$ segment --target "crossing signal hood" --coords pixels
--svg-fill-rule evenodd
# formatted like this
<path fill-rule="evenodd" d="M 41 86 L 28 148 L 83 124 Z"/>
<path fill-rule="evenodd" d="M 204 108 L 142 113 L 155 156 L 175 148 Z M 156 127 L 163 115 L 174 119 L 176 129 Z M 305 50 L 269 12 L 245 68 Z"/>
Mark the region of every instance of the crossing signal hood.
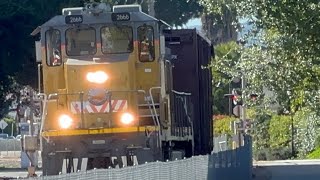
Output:
<path fill-rule="evenodd" d="M 232 99 L 233 103 L 233 105 L 242 105 L 242 101 L 241 94 L 238 93 L 237 90 L 233 89 L 231 94 L 225 94 L 224 97 L 228 97 L 228 98 Z"/>

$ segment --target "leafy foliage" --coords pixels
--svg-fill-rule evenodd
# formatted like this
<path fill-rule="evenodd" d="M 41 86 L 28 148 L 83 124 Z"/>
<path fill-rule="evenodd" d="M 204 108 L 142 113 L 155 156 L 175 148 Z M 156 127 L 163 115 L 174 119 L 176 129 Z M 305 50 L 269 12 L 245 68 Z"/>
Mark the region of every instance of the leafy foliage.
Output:
<path fill-rule="evenodd" d="M 215 58 L 212 62 L 211 66 L 212 68 L 213 82 L 213 87 L 214 109 L 214 114 L 227 114 L 228 112 L 228 104 L 230 103 L 228 98 L 224 98 L 224 94 L 228 94 L 229 92 L 229 88 L 232 88 L 232 76 L 231 74 L 225 72 L 230 72 L 231 70 L 230 66 L 234 65 L 238 62 L 239 58 L 239 54 L 237 51 L 238 46 L 235 42 L 231 41 L 231 42 L 221 44 L 216 46 L 215 49 Z"/>
<path fill-rule="evenodd" d="M 232 67 L 235 69 L 241 69 L 246 75 L 249 85 L 248 90 L 253 91 L 262 92 L 263 87 L 267 87 L 277 95 L 278 101 L 282 106 L 290 106 L 293 113 L 302 107 L 309 107 L 316 111 L 319 111 L 319 84 L 320 74 L 319 67 L 320 32 L 315 29 L 320 29 L 320 17 L 319 15 L 320 5 L 318 1 L 310 0 L 282 0 L 278 1 L 268 0 L 261 1 L 247 0 L 200 0 L 201 4 L 205 6 L 207 11 L 216 14 L 223 13 L 223 8 L 227 7 L 238 15 L 238 21 L 245 18 L 248 25 L 252 26 L 251 30 L 243 36 L 243 42 L 246 42 L 246 48 L 241 50 L 241 59 L 239 65 Z M 292 92 L 290 96 L 291 100 L 291 105 L 287 103 L 288 96 L 286 92 L 289 90 Z"/>
<path fill-rule="evenodd" d="M 252 118 L 254 122 L 253 139 L 253 148 L 254 152 L 260 151 L 266 148 L 269 148 L 269 141 L 270 137 L 268 131 L 270 122 L 272 117 L 271 113 L 262 109 L 256 109 L 255 114 L 252 114 Z"/>
<path fill-rule="evenodd" d="M 199 17 L 203 11 L 203 7 L 199 5 L 198 1 L 196 0 L 155 0 L 155 7 L 156 17 L 165 21 L 169 24 L 176 26 L 180 26 L 186 23 L 192 18 Z"/>
<path fill-rule="evenodd" d="M 289 147 L 292 138 L 291 133 L 291 117 L 289 116 L 283 116 L 276 115 L 272 116 L 269 126 L 268 132 L 270 137 L 269 142 L 270 148 L 274 148 Z"/>
<path fill-rule="evenodd" d="M 303 158 L 304 157 L 310 152 L 314 149 L 316 148 L 317 138 L 320 134 L 320 130 L 319 125 L 320 124 L 319 117 L 316 113 L 313 112 L 309 109 L 304 109 L 302 110 L 297 112 L 294 117 L 295 133 L 294 137 L 295 147 L 298 152 L 298 156 Z"/>
<path fill-rule="evenodd" d="M 231 123 L 236 120 L 235 118 L 227 116 L 223 116 L 224 115 L 220 116 L 215 116 L 214 119 L 214 136 L 224 135 L 225 134 L 232 135 L 233 133 L 231 129 L 230 128 L 230 123 Z"/>

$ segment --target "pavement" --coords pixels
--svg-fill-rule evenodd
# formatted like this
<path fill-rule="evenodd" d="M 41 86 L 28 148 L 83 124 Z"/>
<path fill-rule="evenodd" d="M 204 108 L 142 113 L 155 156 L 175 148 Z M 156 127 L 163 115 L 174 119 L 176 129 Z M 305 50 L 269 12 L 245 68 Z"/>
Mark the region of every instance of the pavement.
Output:
<path fill-rule="evenodd" d="M 319 180 L 320 178 L 320 160 L 283 160 L 279 161 L 262 161 L 254 162 L 254 166 L 253 171 L 254 176 L 253 180 Z"/>
<path fill-rule="evenodd" d="M 21 151 L 0 151 L 0 180 L 5 179 L 12 178 L 16 179 L 18 177 L 22 178 L 27 177 L 27 169 L 25 168 L 21 168 Z M 41 170 L 37 170 L 36 174 L 41 174 Z M 41 161 L 39 161 L 40 164 L 38 165 L 41 165 Z"/>

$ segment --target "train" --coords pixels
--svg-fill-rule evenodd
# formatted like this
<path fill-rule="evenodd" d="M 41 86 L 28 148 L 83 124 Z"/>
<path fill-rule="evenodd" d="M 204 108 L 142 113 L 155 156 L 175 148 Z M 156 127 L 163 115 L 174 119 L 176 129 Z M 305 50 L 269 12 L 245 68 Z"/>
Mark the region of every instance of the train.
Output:
<path fill-rule="evenodd" d="M 62 9 L 62 14 L 53 17 L 43 24 L 37 27 L 30 35 L 41 37 L 35 44 L 38 65 L 39 94 L 41 105 L 39 134 L 24 138 L 24 150 L 28 151 L 41 150 L 43 175 L 56 175 L 62 172 L 69 173 L 97 168 L 110 168 L 130 166 L 147 162 L 162 161 L 187 158 L 192 156 L 210 154 L 213 148 L 212 97 L 212 75 L 209 66 L 214 56 L 213 46 L 208 39 L 195 29 L 174 29 L 163 21 L 142 12 L 140 5 L 116 5 L 112 7 L 103 3 L 89 3 L 82 7 L 70 7 Z"/>

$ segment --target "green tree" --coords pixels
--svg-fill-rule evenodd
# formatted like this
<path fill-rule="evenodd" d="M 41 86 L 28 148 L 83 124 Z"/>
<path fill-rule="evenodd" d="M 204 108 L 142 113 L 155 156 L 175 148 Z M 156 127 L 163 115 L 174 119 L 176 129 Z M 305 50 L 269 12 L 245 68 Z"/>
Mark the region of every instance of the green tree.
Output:
<path fill-rule="evenodd" d="M 196 0 L 156 0 L 155 3 L 155 7 L 156 17 L 165 21 L 169 24 L 172 25 L 176 26 L 180 26 L 188 22 L 191 18 L 200 17 L 203 11 L 203 7 L 199 5 L 198 1 Z"/>
<path fill-rule="evenodd" d="M 214 114 L 226 114 L 230 111 L 228 109 L 229 99 L 224 97 L 224 94 L 229 94 L 229 88 L 233 87 L 232 86 L 232 78 L 233 76 L 229 73 L 234 70 L 232 68 L 238 63 L 239 57 L 238 49 L 239 47 L 236 43 L 236 42 L 231 41 L 231 42 L 220 44 L 215 47 L 215 57 L 211 64 L 213 77 L 213 81 L 214 89 L 213 87 L 214 105 Z"/>
<path fill-rule="evenodd" d="M 277 95 L 278 101 L 281 105 L 288 107 L 289 106 L 292 112 L 296 112 L 299 108 L 308 106 L 314 110 L 319 112 L 319 90 L 320 68 L 319 64 L 320 60 L 319 55 L 320 51 L 320 32 L 316 29 L 320 29 L 320 4 L 315 0 L 278 0 L 280 1 L 266 0 L 201 0 L 200 3 L 206 7 L 206 11 L 214 13 L 222 13 L 223 7 L 227 7 L 238 15 L 237 24 L 241 18 L 246 18 L 248 23 L 252 24 L 252 30 L 243 38 L 247 43 L 245 48 L 241 50 L 241 60 L 237 68 L 245 72 L 249 85 L 249 90 L 262 91 L 262 87 L 267 87 Z M 291 102 L 288 106 L 287 90 L 291 91 Z"/>
<path fill-rule="evenodd" d="M 79 0 L 54 0 L 50 1 L 36 0 L 2 0 L 0 3 L 1 10 L 0 15 L 0 37 L 1 41 L 0 48 L 0 101 L 4 103 L 0 103 L 0 117 L 1 117 L 8 112 L 8 108 L 11 103 L 11 98 L 8 98 L 10 93 L 15 93 L 19 91 L 20 85 L 29 85 L 36 86 L 37 76 L 34 48 L 34 42 L 38 38 L 30 36 L 30 34 L 34 28 L 40 25 L 56 14 L 60 14 L 61 8 L 71 6 L 78 6 L 81 4 Z"/>
<path fill-rule="evenodd" d="M 244 73 L 248 82 L 248 86 L 245 92 L 249 93 L 253 91 L 263 93 L 265 88 L 272 91 L 278 103 L 295 118 L 294 124 L 295 132 L 294 136 L 296 149 L 302 157 L 313 149 L 316 143 L 317 131 L 317 120 L 320 110 L 319 92 L 320 86 L 319 82 L 320 76 L 320 55 L 320 32 L 316 30 L 320 28 L 320 6 L 319 1 L 313 0 L 281 0 L 277 1 L 269 0 L 200 0 L 201 4 L 206 7 L 206 11 L 215 14 L 222 14 L 225 7 L 236 14 L 237 18 L 234 23 L 239 24 L 240 21 L 245 21 L 247 25 L 251 25 L 251 30 L 244 34 L 241 40 L 244 44 L 243 48 L 239 48 L 240 58 L 239 63 L 230 71 L 230 67 L 221 67 L 230 76 L 238 76 L 232 72 L 239 70 Z M 273 121 L 269 128 L 268 120 L 258 121 L 257 117 L 254 138 L 255 138 L 254 149 L 262 151 L 263 148 L 268 148 L 269 138 L 283 143 L 276 146 L 285 150 L 284 135 L 272 136 L 268 134 L 280 125 Z M 260 101 L 260 104 L 256 104 L 259 110 L 268 109 L 267 104 L 271 105 L 272 101 Z M 266 129 L 269 129 L 269 133 L 266 133 Z M 228 61 L 228 59 L 222 61 Z"/>

